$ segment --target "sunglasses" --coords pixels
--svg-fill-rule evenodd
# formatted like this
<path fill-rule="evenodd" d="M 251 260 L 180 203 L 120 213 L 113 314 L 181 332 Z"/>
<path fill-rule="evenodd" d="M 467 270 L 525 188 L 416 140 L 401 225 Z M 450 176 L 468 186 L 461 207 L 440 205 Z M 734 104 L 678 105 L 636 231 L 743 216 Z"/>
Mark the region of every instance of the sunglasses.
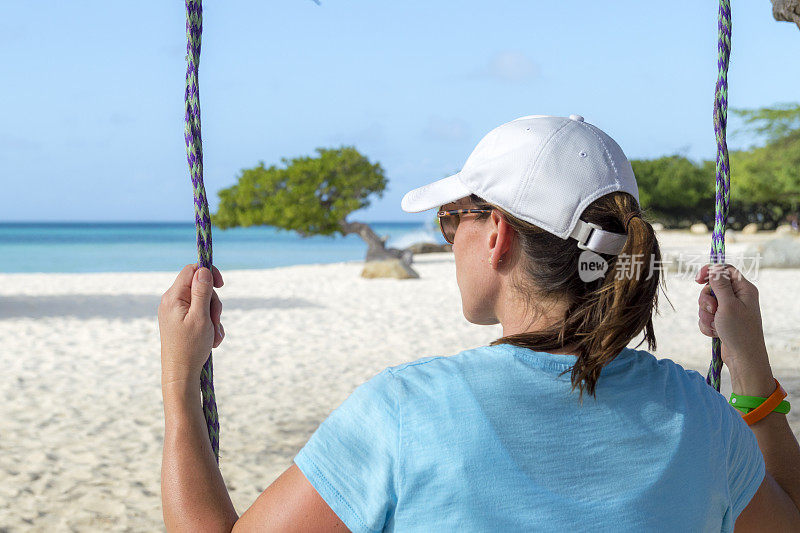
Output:
<path fill-rule="evenodd" d="M 491 213 L 493 209 L 472 208 L 470 209 L 444 210 L 437 211 L 437 214 L 441 231 L 445 239 L 449 244 L 453 244 L 456 231 L 460 221 L 460 216 L 463 214 L 478 213 Z"/>

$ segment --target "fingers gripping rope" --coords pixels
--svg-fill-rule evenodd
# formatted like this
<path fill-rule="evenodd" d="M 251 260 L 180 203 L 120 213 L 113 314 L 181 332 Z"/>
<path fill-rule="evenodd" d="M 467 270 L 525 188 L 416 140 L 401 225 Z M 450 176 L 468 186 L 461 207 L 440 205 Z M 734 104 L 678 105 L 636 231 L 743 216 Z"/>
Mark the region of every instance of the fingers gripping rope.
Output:
<path fill-rule="evenodd" d="M 718 20 L 718 77 L 715 90 L 714 111 L 713 119 L 717 146 L 716 169 L 715 221 L 712 237 L 711 263 L 725 263 L 725 228 L 728 215 L 730 183 L 730 171 L 726 135 L 728 94 L 727 75 L 731 46 L 731 12 L 729 0 L 720 0 Z M 706 382 L 718 391 L 720 390 L 720 376 L 722 365 L 720 339 L 715 337 L 712 341 L 712 358 Z"/>
<path fill-rule="evenodd" d="M 212 247 L 210 214 L 203 182 L 203 162 L 198 77 L 198 68 L 201 45 L 202 23 L 202 0 L 186 0 L 187 62 L 185 100 L 185 138 L 188 164 L 194 192 L 194 207 L 197 235 L 198 259 L 201 266 L 212 270 Z M 212 448 L 217 462 L 219 462 L 219 425 L 213 385 L 213 370 L 211 353 L 202 369 L 200 380 L 204 415 Z"/>

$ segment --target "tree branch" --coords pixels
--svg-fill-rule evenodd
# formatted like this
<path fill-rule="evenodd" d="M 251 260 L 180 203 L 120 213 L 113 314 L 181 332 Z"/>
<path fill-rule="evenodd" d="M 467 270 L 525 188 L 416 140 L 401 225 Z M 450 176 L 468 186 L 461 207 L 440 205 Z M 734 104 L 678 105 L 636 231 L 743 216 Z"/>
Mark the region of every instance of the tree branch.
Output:
<path fill-rule="evenodd" d="M 354 222 L 340 221 L 340 224 L 345 235 L 352 233 L 358 234 L 367 244 L 369 248 L 373 248 L 384 249 L 384 241 L 373 231 L 369 225 L 359 222 Z"/>

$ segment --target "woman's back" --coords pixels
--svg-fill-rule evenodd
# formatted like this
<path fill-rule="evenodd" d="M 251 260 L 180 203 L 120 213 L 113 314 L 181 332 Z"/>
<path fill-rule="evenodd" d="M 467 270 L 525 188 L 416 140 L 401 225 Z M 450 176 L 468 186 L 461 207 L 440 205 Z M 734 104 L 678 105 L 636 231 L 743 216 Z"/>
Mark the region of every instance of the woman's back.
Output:
<path fill-rule="evenodd" d="M 581 406 L 565 372 L 575 360 L 575 356 L 545 353 L 506 344 L 469 349 L 448 357 L 429 357 L 385 369 L 360 387 L 323 422 L 294 460 L 323 498 L 352 531 L 450 531 L 501 531 L 585 529 L 616 531 L 732 531 L 735 520 L 764 479 L 765 465 L 754 434 L 722 396 L 707 385 L 702 376 L 667 359 L 657 360 L 651 353 L 626 348 L 602 370 L 594 398 L 585 397 Z"/>

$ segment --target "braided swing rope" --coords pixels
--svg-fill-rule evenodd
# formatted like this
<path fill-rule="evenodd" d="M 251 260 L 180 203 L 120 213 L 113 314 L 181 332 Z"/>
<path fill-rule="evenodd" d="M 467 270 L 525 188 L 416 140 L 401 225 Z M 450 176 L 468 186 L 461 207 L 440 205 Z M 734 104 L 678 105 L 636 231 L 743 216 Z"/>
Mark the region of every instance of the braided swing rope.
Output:
<path fill-rule="evenodd" d="M 212 269 L 212 246 L 210 214 L 203 182 L 203 162 L 198 77 L 198 68 L 201 45 L 202 23 L 202 0 L 186 0 L 187 62 L 185 100 L 185 139 L 187 151 L 187 159 L 194 192 L 194 207 L 197 236 L 198 258 L 201 267 Z M 211 444 L 217 463 L 219 462 L 219 424 L 213 384 L 213 369 L 211 353 L 202 368 L 200 379 L 203 409 Z"/>
<path fill-rule="evenodd" d="M 715 90 L 714 113 L 714 126 L 717 144 L 716 169 L 715 222 L 712 236 L 711 263 L 725 263 L 725 228 L 728 216 L 730 185 L 730 171 L 726 135 L 728 94 L 727 77 L 731 47 L 731 12 L 729 0 L 720 0 L 718 19 L 718 77 Z M 721 340 L 715 336 L 712 340 L 712 359 L 706 381 L 719 392 L 722 363 L 721 354 Z M 715 296 L 712 289 L 711 295 Z"/>

